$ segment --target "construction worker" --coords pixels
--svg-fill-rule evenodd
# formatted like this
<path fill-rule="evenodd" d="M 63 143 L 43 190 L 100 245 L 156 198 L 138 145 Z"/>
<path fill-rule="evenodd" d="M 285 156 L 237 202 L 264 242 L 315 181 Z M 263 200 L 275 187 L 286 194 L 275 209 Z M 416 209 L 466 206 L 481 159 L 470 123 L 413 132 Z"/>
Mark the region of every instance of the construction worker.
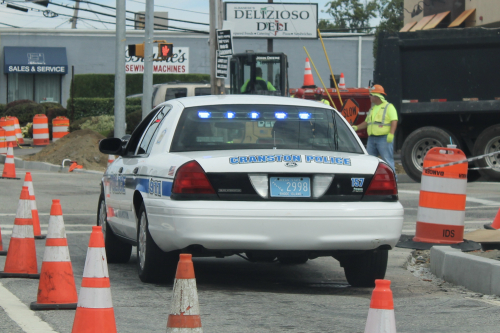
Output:
<path fill-rule="evenodd" d="M 322 98 L 323 93 L 323 89 L 322 88 L 318 88 L 316 89 L 315 90 L 315 96 L 314 94 L 316 101 L 317 101 L 324 104 L 329 105 L 331 104 L 327 101 L 328 100 Z"/>
<path fill-rule="evenodd" d="M 355 131 L 358 131 L 367 128 L 368 134 L 367 150 L 370 155 L 379 156 L 387 163 L 388 163 L 395 173 L 395 167 L 393 155 L 393 146 L 394 134 L 397 127 L 398 117 L 397 112 L 394 106 L 386 101 L 384 95 L 386 95 L 383 86 L 375 84 L 370 90 L 370 99 L 372 106 L 368 113 L 364 122 L 356 126 L 352 126 Z"/>
<path fill-rule="evenodd" d="M 266 82 L 262 77 L 262 70 L 260 67 L 256 67 L 255 90 L 260 90 L 277 91 L 274 87 L 270 82 Z M 248 82 L 249 84 L 250 80 L 249 78 L 242 86 L 240 90 L 241 94 L 247 92 Z"/>

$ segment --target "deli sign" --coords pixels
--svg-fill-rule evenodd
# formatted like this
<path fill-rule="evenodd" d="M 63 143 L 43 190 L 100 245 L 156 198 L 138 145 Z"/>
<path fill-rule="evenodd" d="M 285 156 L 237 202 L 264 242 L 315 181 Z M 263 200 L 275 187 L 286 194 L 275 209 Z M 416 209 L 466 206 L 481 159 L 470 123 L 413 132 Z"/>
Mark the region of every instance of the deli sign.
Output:
<path fill-rule="evenodd" d="M 225 2 L 225 23 L 224 27 L 230 29 L 234 37 L 257 38 L 317 38 L 317 27 L 318 7 L 318 3 L 283 3 L 229 2 Z"/>
<path fill-rule="evenodd" d="M 189 74 L 189 47 L 173 47 L 173 57 L 166 60 L 153 62 L 153 73 L 164 73 Z M 125 65 L 125 71 L 130 74 L 137 73 L 144 73 L 144 63 L 142 58 L 138 58 L 134 56 L 129 56 L 127 47 L 125 51 L 126 56 Z M 157 49 L 155 46 L 153 56 L 154 59 L 158 58 Z"/>

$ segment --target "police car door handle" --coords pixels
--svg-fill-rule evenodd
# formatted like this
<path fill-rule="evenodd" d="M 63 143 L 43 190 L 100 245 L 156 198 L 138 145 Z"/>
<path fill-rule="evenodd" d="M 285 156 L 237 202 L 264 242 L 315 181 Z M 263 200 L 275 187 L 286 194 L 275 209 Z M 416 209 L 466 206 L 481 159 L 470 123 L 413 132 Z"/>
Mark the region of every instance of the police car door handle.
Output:
<path fill-rule="evenodd" d="M 119 167 L 121 168 L 117 171 L 120 173 L 122 173 L 123 169 L 123 167 Z"/>
<path fill-rule="evenodd" d="M 138 167 L 136 167 L 133 171 L 134 174 L 137 174 L 138 170 Z"/>

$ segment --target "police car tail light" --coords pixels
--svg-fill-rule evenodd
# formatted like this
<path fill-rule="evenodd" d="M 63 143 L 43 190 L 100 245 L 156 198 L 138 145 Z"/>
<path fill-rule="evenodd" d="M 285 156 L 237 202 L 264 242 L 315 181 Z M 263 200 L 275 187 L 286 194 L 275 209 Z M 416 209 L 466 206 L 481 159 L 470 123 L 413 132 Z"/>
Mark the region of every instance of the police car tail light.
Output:
<path fill-rule="evenodd" d="M 173 185 L 172 192 L 179 194 L 214 194 L 216 193 L 214 189 L 208 179 L 205 172 L 199 164 L 195 161 L 191 161 L 183 165 L 178 169 Z"/>
<path fill-rule="evenodd" d="M 390 167 L 383 163 L 379 163 L 378 167 L 374 175 L 368 188 L 365 193 L 365 195 L 397 195 L 397 186 L 394 174 Z"/>

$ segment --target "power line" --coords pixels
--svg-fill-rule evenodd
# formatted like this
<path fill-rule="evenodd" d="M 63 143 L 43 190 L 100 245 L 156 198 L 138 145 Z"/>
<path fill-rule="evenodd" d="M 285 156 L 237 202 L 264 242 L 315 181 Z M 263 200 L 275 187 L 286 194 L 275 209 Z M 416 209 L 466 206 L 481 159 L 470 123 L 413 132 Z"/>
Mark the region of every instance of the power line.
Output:
<path fill-rule="evenodd" d="M 0 22 L 0 24 L 15 28 L 21 28 L 18 26 L 16 26 L 5 23 Z"/>
<path fill-rule="evenodd" d="M 204 23 L 191 21 L 181 20 L 177 19 L 154 16 L 154 18 L 159 19 L 169 20 L 173 21 L 186 23 L 193 24 L 209 26 L 209 24 L 208 23 Z M 77 1 L 89 4 L 91 4 L 99 6 L 105 8 L 116 10 L 116 8 L 111 6 L 100 4 L 94 2 L 83 0 L 69 0 L 75 2 Z M 125 11 L 128 13 L 134 14 L 138 14 L 137 12 L 129 11 Z M 66 8 L 72 8 L 67 6 L 66 6 Z M 51 2 L 50 2 L 52 4 L 56 4 Z"/>

